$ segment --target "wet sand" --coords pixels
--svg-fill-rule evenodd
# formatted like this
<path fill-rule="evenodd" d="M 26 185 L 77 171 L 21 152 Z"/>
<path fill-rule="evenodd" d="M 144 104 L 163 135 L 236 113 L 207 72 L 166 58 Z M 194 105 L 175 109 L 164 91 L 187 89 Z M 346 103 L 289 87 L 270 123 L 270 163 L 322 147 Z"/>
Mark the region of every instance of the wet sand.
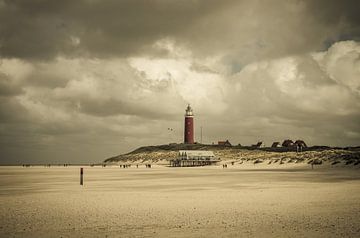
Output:
<path fill-rule="evenodd" d="M 117 167 L 84 167 L 84 186 L 79 186 L 79 167 L 32 167 L 28 168 L 18 167 L 0 167 L 0 237 L 190 237 L 360 237 L 360 168 L 327 168 L 318 167 L 313 170 L 306 166 L 290 167 L 230 166 L 225 170 L 222 166 L 187 168 L 170 168 L 159 165 L 147 170 L 144 166 L 124 169 Z"/>

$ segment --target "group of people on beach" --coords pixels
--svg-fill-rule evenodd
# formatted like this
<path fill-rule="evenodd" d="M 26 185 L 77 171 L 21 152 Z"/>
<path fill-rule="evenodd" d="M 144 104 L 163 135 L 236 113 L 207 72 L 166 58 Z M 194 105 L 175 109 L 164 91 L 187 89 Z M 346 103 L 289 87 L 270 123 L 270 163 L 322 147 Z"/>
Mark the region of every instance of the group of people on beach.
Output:
<path fill-rule="evenodd" d="M 131 167 L 131 164 L 126 164 L 122 165 L 119 165 L 120 168 L 127 168 Z M 151 164 L 145 164 L 146 168 L 151 168 Z M 137 164 L 136 167 L 137 168 L 140 166 Z"/>
<path fill-rule="evenodd" d="M 227 164 L 222 164 L 223 168 L 227 168 Z M 231 165 L 234 165 L 236 163 L 233 161 L 232 160 Z"/>

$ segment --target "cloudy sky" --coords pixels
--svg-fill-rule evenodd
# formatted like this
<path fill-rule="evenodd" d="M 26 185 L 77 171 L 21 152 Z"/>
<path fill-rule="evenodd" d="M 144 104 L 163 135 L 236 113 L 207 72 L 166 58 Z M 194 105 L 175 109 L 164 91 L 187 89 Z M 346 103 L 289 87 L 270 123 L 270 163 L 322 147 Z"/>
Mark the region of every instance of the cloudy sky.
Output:
<path fill-rule="evenodd" d="M 93 0 L 31 1 L 0 0 L 0 163 L 35 163 L 98 162 L 111 156 L 130 151 L 139 146 L 183 141 L 183 116 L 187 102 L 192 105 L 195 115 L 196 140 L 200 141 L 200 127 L 202 126 L 204 144 L 226 139 L 235 144 L 249 145 L 261 140 L 267 145 L 287 138 L 304 140 L 311 145 L 353 146 L 360 144 L 360 1 L 302 0 L 235 0 L 194 0 L 180 1 L 158 0 L 117 0 L 111 1 Z"/>

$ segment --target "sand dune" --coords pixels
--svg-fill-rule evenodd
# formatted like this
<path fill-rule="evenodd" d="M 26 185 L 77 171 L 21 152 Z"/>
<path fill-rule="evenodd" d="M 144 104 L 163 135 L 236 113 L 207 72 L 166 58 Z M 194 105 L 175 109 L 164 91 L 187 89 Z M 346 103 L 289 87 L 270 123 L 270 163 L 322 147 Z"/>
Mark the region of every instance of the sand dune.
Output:
<path fill-rule="evenodd" d="M 335 167 L 360 167 L 360 150 L 355 150 L 335 149 L 329 148 L 321 150 L 313 149 L 314 150 L 309 149 L 303 152 L 299 153 L 295 151 L 279 151 L 246 149 L 234 147 L 203 146 L 195 145 L 195 149 L 201 149 L 212 150 L 217 157 L 221 159 L 221 163 L 249 164 L 263 164 L 270 165 L 295 164 L 299 163 L 306 164 L 312 164 L 316 165 L 325 164 Z M 170 159 L 176 158 L 179 148 L 166 145 L 162 146 L 142 147 L 132 152 L 107 159 L 105 162 L 109 164 L 134 164 L 149 163 L 168 164 Z"/>

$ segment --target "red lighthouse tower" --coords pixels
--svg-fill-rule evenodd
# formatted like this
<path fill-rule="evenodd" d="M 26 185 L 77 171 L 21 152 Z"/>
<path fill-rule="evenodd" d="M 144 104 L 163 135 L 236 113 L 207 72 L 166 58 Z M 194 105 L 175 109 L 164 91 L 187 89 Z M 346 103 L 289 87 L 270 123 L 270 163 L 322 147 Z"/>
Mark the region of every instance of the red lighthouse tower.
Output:
<path fill-rule="evenodd" d="M 187 144 L 193 144 L 194 142 L 194 124 L 193 111 L 189 103 L 186 109 L 185 118 L 184 135 L 184 143 Z"/>

